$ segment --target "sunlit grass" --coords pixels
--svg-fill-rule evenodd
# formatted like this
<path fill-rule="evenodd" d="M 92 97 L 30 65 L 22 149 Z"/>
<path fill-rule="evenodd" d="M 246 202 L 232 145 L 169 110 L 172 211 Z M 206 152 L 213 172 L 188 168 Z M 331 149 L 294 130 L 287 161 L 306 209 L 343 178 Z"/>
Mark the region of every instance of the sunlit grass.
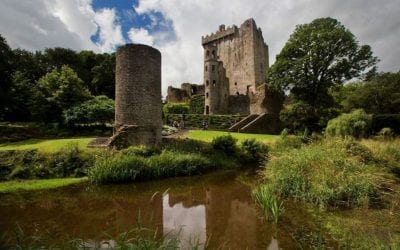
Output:
<path fill-rule="evenodd" d="M 69 144 L 76 144 L 79 149 L 83 150 L 87 149 L 87 144 L 95 138 L 70 138 L 68 139 L 31 139 L 17 142 L 0 144 L 0 150 L 26 150 L 37 149 L 43 152 L 55 152 L 60 150 L 65 147 Z"/>
<path fill-rule="evenodd" d="M 203 130 L 202 130 L 192 130 L 188 131 L 188 133 L 183 135 L 191 139 L 199 140 L 207 142 L 211 142 L 214 138 L 219 136 L 230 135 L 237 139 L 239 143 L 247 139 L 255 139 L 262 142 L 267 143 L 271 143 L 276 141 L 279 137 L 278 135 L 260 134 L 237 133 L 221 131 Z"/>
<path fill-rule="evenodd" d="M 0 182 L 0 193 L 7 193 L 19 191 L 29 191 L 45 189 L 59 188 L 60 187 L 87 181 L 87 177 L 82 177 L 84 178 L 70 178 L 50 179 L 34 180 L 30 180 L 12 181 Z"/>

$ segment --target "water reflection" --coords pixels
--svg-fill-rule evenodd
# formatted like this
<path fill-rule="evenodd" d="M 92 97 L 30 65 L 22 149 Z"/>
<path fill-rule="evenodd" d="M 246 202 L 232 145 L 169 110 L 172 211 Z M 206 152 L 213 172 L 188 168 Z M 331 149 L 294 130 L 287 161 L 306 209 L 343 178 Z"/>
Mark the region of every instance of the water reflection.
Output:
<path fill-rule="evenodd" d="M 223 173 L 200 177 L 179 178 L 155 182 L 150 182 L 133 185 L 116 185 L 96 187 L 84 185 L 43 192 L 0 196 L 0 212 L 3 216 L 0 222 L 0 231 L 13 229 L 16 221 L 30 233 L 37 231 L 48 231 L 52 236 L 52 240 L 59 241 L 65 239 L 65 235 L 76 238 L 91 239 L 98 245 L 107 240 L 101 232 L 106 232 L 111 235 L 117 235 L 137 225 L 139 217 L 142 225 L 152 225 L 166 236 L 178 232 L 182 248 L 186 248 L 196 242 L 201 243 L 203 248 L 207 241 L 207 248 L 254 249 L 275 249 L 294 246 L 289 236 L 282 233 L 278 234 L 274 226 L 263 223 L 251 198 L 250 188 L 237 180 L 237 173 Z"/>
<path fill-rule="evenodd" d="M 170 204 L 169 194 L 165 194 L 163 197 L 163 231 L 165 236 L 172 235 L 177 235 L 180 239 L 182 249 L 183 248 L 187 248 L 193 244 L 198 243 L 202 246 L 204 246 L 206 239 L 206 210 L 204 205 L 197 205 L 190 207 L 184 207 L 183 202 L 175 204 Z"/>

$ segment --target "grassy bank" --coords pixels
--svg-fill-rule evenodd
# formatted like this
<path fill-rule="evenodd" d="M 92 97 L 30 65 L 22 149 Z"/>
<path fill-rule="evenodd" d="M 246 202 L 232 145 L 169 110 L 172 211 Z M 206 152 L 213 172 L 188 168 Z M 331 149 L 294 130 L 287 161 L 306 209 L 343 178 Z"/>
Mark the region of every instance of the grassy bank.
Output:
<path fill-rule="evenodd" d="M 305 202 L 314 207 L 318 214 L 315 218 L 320 227 L 325 230 L 338 241 L 339 245 L 345 248 L 370 249 L 397 249 L 400 245 L 400 195 L 399 176 L 398 172 L 400 159 L 400 140 L 359 140 L 332 138 L 313 141 L 294 137 L 281 138 L 271 147 L 269 160 L 263 171 L 263 180 L 254 191 L 254 198 L 268 219 L 277 222 L 281 217 L 285 217 L 284 206 L 286 200 Z"/>
<path fill-rule="evenodd" d="M 210 142 L 215 138 L 219 136 L 231 135 L 233 137 L 238 140 L 239 143 L 242 142 L 247 139 L 255 139 L 261 142 L 266 143 L 271 143 L 277 141 L 275 140 L 279 138 L 280 137 L 276 135 L 260 134 L 236 133 L 222 131 L 202 130 L 190 130 L 185 136 L 191 139 L 203 141 L 208 142 Z"/>
<path fill-rule="evenodd" d="M 87 181 L 87 177 L 83 177 L 81 178 L 67 178 L 53 179 L 31 180 L 8 181 L 4 182 L 0 182 L 0 193 L 7 193 L 21 191 L 29 191 L 47 189 L 57 188 L 65 186 L 79 183 Z"/>
<path fill-rule="evenodd" d="M 68 139 L 33 139 L 25 140 L 17 142 L 0 144 L 0 151 L 11 150 L 38 150 L 42 152 L 55 152 L 59 151 L 70 144 L 77 145 L 80 150 L 86 150 L 89 142 L 95 138 L 70 138 Z"/>

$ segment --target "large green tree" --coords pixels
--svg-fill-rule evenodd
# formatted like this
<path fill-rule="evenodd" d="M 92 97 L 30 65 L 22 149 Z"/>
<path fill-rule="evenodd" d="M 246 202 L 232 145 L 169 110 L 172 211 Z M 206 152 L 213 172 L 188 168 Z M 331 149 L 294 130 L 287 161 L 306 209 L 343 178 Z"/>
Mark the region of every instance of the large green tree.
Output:
<path fill-rule="evenodd" d="M 327 112 L 327 109 L 332 109 L 335 105 L 334 100 L 328 91 L 332 86 L 341 84 L 346 81 L 354 78 L 361 77 L 366 73 L 370 71 L 374 71 L 378 59 L 372 55 L 371 47 L 367 45 L 360 46 L 354 35 L 339 22 L 332 18 L 319 18 L 307 24 L 298 25 L 280 53 L 276 56 L 276 61 L 270 70 L 269 81 L 272 85 L 281 90 L 286 91 L 290 91 L 291 98 L 296 102 L 302 102 L 303 109 L 307 110 L 307 117 L 303 126 L 312 130 L 317 130 L 325 127 L 328 118 L 322 116 L 325 114 L 330 114 L 335 112 Z M 299 114 L 291 114 L 295 116 Z"/>
<path fill-rule="evenodd" d="M 12 76 L 12 66 L 11 62 L 12 56 L 12 51 L 5 39 L 0 34 L 0 120 L 4 119 L 4 115 L 8 112 L 8 103 L 10 99 L 11 78 Z"/>
<path fill-rule="evenodd" d="M 36 97 L 36 100 L 46 109 L 42 111 L 42 116 L 45 121 L 62 121 L 62 111 L 72 107 L 91 98 L 89 90 L 84 86 L 83 82 L 74 71 L 74 70 L 67 66 L 62 66 L 61 68 L 57 68 L 39 79 L 37 86 L 41 96 Z"/>
<path fill-rule="evenodd" d="M 343 86 L 334 92 L 335 96 L 345 112 L 349 112 L 354 109 L 364 109 L 366 112 L 374 114 L 400 114 L 400 72 L 395 73 L 380 73 L 373 77 L 368 81 L 351 83 Z"/>

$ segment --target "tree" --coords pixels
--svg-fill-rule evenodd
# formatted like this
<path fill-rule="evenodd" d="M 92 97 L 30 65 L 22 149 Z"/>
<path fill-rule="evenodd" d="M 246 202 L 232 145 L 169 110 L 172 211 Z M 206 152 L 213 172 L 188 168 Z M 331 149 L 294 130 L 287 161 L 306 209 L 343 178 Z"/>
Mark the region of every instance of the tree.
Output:
<path fill-rule="evenodd" d="M 395 73 L 380 73 L 370 79 L 369 81 L 352 83 L 344 86 L 335 93 L 345 112 L 349 112 L 354 109 L 364 109 L 367 113 L 380 114 L 400 114 L 400 72 Z"/>
<path fill-rule="evenodd" d="M 102 59 L 98 65 L 94 66 L 91 71 L 92 73 L 92 80 L 90 84 L 90 89 L 93 95 L 105 95 L 110 98 L 115 99 L 115 54 L 101 54 Z"/>
<path fill-rule="evenodd" d="M 311 112 L 308 113 L 310 119 L 306 119 L 304 126 L 311 130 L 318 130 L 323 128 L 325 124 L 320 124 L 319 120 L 325 109 L 335 107 L 335 102 L 328 90 L 333 86 L 339 85 L 348 80 L 362 76 L 370 71 L 374 71 L 378 59 L 372 55 L 371 47 L 367 45 L 360 46 L 352 33 L 339 22 L 332 18 L 321 18 L 315 20 L 308 24 L 298 25 L 280 53 L 276 58 L 276 61 L 270 70 L 269 81 L 273 86 L 284 91 L 289 91 L 295 102 L 300 102 L 311 107 Z"/>
<path fill-rule="evenodd" d="M 78 105 L 72 107 L 68 109 L 63 111 L 64 122 L 69 125 L 85 124 L 98 123 L 104 124 L 113 121 L 114 117 L 114 100 L 111 99 L 105 96 L 97 96 Z"/>
<path fill-rule="evenodd" d="M 61 68 L 57 68 L 39 79 L 37 86 L 42 98 L 38 98 L 38 100 L 50 108 L 46 111 L 47 115 L 44 119 L 47 121 L 61 121 L 62 115 L 62 111 L 78 104 L 86 100 L 90 99 L 91 95 L 87 88 L 85 88 L 82 81 L 70 67 L 66 66 L 62 66 Z"/>
<path fill-rule="evenodd" d="M 11 86 L 12 67 L 11 63 L 12 55 L 12 51 L 10 47 L 8 45 L 5 39 L 0 34 L 0 120 L 4 119 L 3 115 L 7 112 L 8 108 L 8 105 L 10 97 L 10 93 L 9 93 Z"/>

